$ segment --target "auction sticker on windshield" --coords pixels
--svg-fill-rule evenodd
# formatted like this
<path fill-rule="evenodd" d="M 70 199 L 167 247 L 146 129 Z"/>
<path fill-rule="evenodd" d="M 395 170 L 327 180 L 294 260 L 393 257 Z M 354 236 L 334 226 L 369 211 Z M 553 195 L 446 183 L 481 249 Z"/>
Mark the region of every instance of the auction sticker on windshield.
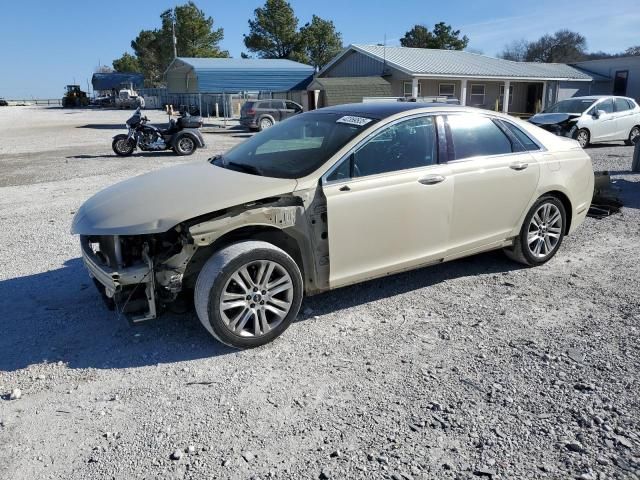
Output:
<path fill-rule="evenodd" d="M 363 126 L 371 122 L 373 120 L 368 118 L 355 116 L 344 116 L 342 117 L 336 121 L 336 123 L 340 123 L 359 126 Z"/>

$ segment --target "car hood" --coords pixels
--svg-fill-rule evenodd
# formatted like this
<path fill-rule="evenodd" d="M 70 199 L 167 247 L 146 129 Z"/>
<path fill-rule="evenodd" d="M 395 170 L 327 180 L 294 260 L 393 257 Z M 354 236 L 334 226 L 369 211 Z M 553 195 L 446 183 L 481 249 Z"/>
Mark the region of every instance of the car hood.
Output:
<path fill-rule="evenodd" d="M 135 235 L 159 233 L 166 231 L 183 221 L 229 207 L 294 191 L 297 184 L 296 180 L 257 176 L 218 167 L 206 162 L 200 161 L 162 169 L 120 182 L 99 192 L 85 202 L 77 212 L 73 220 L 71 230 L 72 234 L 93 235 Z"/>
<path fill-rule="evenodd" d="M 530 122 L 537 125 L 550 125 L 559 124 L 573 118 L 577 118 L 581 116 L 581 114 L 575 113 L 539 113 L 530 118 L 529 121 Z"/>

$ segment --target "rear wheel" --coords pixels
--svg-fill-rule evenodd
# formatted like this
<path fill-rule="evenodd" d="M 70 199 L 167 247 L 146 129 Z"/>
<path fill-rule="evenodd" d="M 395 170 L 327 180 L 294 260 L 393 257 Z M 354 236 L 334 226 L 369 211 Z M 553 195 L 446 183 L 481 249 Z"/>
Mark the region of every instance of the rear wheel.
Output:
<path fill-rule="evenodd" d="M 632 144 L 633 146 L 636 141 L 640 141 L 640 126 L 634 126 L 631 130 L 628 138 L 625 142 L 625 144 L 631 146 Z"/>
<path fill-rule="evenodd" d="M 193 154 L 197 148 L 195 141 L 189 136 L 184 135 L 175 142 L 174 150 L 177 155 L 183 156 L 187 156 Z"/>
<path fill-rule="evenodd" d="M 267 117 L 265 117 L 259 120 L 259 131 L 262 131 L 274 125 L 273 120 Z"/>
<path fill-rule="evenodd" d="M 560 200 L 553 196 L 543 196 L 532 206 L 525 219 L 519 235 L 514 241 L 513 247 L 504 251 L 508 257 L 525 265 L 534 266 L 543 264 L 550 260 L 557 252 L 563 240 L 566 224 L 566 212 L 564 206 Z"/>
<path fill-rule="evenodd" d="M 122 134 L 115 137 L 112 143 L 112 149 L 116 155 L 121 156 L 130 156 L 135 149 L 135 140 L 132 138 L 128 138 L 127 135 Z"/>
<path fill-rule="evenodd" d="M 586 148 L 589 145 L 590 141 L 590 135 L 588 130 L 584 129 L 579 129 L 576 135 L 576 139 L 579 143 L 582 148 Z"/>
<path fill-rule="evenodd" d="M 287 253 L 271 244 L 263 241 L 244 241 L 227 246 L 213 255 L 204 266 L 197 279 L 195 293 L 195 301 L 196 311 L 203 326 L 217 339 L 227 345 L 237 348 L 250 348 L 264 345 L 283 333 L 288 327 L 299 311 L 303 293 L 303 285 L 301 273 L 296 263 Z"/>

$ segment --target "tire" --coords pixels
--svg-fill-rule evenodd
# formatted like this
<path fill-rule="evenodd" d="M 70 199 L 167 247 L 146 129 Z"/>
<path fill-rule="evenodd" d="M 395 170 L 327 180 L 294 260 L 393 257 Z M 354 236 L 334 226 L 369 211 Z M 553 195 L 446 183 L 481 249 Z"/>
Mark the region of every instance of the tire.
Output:
<path fill-rule="evenodd" d="M 588 130 L 584 129 L 580 129 L 576 132 L 576 136 L 575 138 L 583 149 L 589 146 L 590 140 L 590 134 Z"/>
<path fill-rule="evenodd" d="M 556 196 L 544 195 L 530 209 L 525 218 L 519 234 L 516 238 L 512 247 L 504 250 L 506 254 L 510 259 L 529 266 L 537 266 L 546 263 L 556 254 L 561 245 L 565 234 L 567 224 L 565 207 Z M 545 236 L 540 238 L 540 232 Z M 560 217 L 555 219 L 557 213 Z"/>
<path fill-rule="evenodd" d="M 268 117 L 264 117 L 259 120 L 258 125 L 258 131 L 262 131 L 273 126 L 274 123 L 272 119 Z"/>
<path fill-rule="evenodd" d="M 627 140 L 625 140 L 625 145 L 629 146 L 633 146 L 634 145 L 634 141 L 640 141 L 640 126 L 634 126 L 631 130 L 630 132 Z"/>
<path fill-rule="evenodd" d="M 116 155 L 123 157 L 130 156 L 134 152 L 135 148 L 135 141 L 132 139 L 128 139 L 128 135 L 121 134 L 114 137 L 112 144 L 112 149 Z"/>
<path fill-rule="evenodd" d="M 300 270 L 294 260 L 283 250 L 267 242 L 250 240 L 232 244 L 216 252 L 206 263 L 197 278 L 194 297 L 196 312 L 202 324 L 218 341 L 235 348 L 253 348 L 269 343 L 285 331 L 298 314 L 303 296 L 303 282 Z M 259 276 L 267 274 L 272 268 L 268 278 L 260 280 Z M 227 296 L 227 302 L 222 302 L 223 293 Z M 245 278 L 249 275 L 250 282 Z M 256 284 L 261 288 L 256 290 Z"/>
<path fill-rule="evenodd" d="M 183 135 L 177 139 L 174 145 L 174 151 L 177 155 L 182 156 L 188 156 L 193 154 L 197 149 L 197 145 L 195 140 L 191 136 L 187 135 Z"/>

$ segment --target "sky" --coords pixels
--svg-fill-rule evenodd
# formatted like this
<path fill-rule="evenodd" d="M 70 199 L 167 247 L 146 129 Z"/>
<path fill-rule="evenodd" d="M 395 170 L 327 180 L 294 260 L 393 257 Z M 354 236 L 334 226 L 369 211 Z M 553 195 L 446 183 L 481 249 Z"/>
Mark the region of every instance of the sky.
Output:
<path fill-rule="evenodd" d="M 640 44 L 640 0 L 618 0 L 614 2 L 599 0 L 583 0 L 576 2 L 557 0 L 516 1 L 492 0 L 461 1 L 405 0 L 398 2 L 385 0 L 289 0 L 302 26 L 314 15 L 333 20 L 346 45 L 353 43 L 382 43 L 386 39 L 388 45 L 398 45 L 400 37 L 416 23 L 430 26 L 442 20 L 470 37 L 469 47 L 494 57 L 510 41 L 521 39 L 534 40 L 544 34 L 567 28 L 586 35 L 589 51 L 620 52 L 633 45 Z M 0 96 L 10 99 L 61 98 L 65 84 L 77 83 L 86 88 L 97 65 L 108 65 L 126 51 L 131 52 L 130 43 L 141 29 L 159 28 L 161 11 L 184 2 L 165 0 L 111 0 L 107 2 L 92 0 L 21 0 L 4 2 L 0 11 Z M 248 20 L 265 0 L 196 0 L 196 4 L 215 20 L 214 26 L 224 28 L 224 39 L 221 46 L 237 58 L 244 50 L 243 37 L 248 31 Z"/>

